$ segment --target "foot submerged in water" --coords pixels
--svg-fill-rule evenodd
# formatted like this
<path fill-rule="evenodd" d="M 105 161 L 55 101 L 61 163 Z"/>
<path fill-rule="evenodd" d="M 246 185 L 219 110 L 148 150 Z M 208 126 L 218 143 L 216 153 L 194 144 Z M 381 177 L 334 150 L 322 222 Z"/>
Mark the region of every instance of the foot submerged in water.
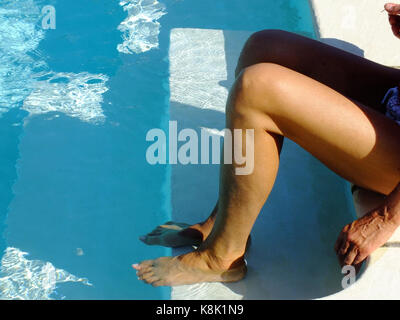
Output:
<path fill-rule="evenodd" d="M 184 223 L 178 223 L 170 221 L 164 224 L 157 227 L 149 233 L 138 238 L 147 245 L 157 245 L 174 248 L 188 246 L 199 246 L 203 240 L 207 238 L 211 228 L 207 228 L 199 224 L 191 225 Z M 246 252 L 251 244 L 251 237 L 249 236 L 246 246 Z"/>
<path fill-rule="evenodd" d="M 149 233 L 139 238 L 143 243 L 150 245 L 159 245 L 173 248 L 187 246 L 199 246 L 203 240 L 203 232 L 199 230 L 200 228 L 183 223 L 176 223 L 171 221 L 157 227 Z"/>
<path fill-rule="evenodd" d="M 156 287 L 161 286 L 172 286 L 185 285 L 204 282 L 235 282 L 241 280 L 246 275 L 247 269 L 245 261 L 242 256 L 234 259 L 219 259 L 210 254 L 207 250 L 202 251 L 195 251 L 184 255 L 173 257 L 163 257 L 153 260 L 148 260 L 131 266 L 137 271 L 138 279 L 143 281 Z"/>

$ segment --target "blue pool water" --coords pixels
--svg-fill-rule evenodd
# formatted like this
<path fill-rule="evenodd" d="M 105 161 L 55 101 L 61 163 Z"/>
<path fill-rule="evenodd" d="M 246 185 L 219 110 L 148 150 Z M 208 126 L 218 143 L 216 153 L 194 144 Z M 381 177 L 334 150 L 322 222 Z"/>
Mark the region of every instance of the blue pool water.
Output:
<path fill-rule="evenodd" d="M 149 143 L 145 140 L 146 133 L 152 128 L 161 128 L 167 131 L 169 116 L 169 53 L 171 29 L 188 28 L 255 31 L 267 28 L 280 28 L 315 37 L 308 0 L 159 0 L 78 0 L 1 0 L 0 9 L 0 220 L 2 262 L 0 278 L 0 299 L 170 299 L 170 288 L 153 288 L 138 281 L 130 264 L 149 258 L 172 254 L 169 249 L 145 246 L 138 240 L 139 236 L 173 217 L 171 201 L 171 167 L 167 165 L 150 166 L 144 156 Z M 56 8 L 56 29 L 42 30 L 43 8 L 46 4 Z"/>

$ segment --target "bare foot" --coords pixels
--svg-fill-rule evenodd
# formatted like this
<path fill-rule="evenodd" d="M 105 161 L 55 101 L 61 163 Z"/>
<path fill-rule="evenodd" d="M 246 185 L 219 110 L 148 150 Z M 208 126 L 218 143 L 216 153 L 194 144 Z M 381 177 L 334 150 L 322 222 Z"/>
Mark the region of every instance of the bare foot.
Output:
<path fill-rule="evenodd" d="M 170 286 L 185 285 L 203 282 L 235 282 L 240 280 L 245 276 L 247 269 L 246 264 L 242 256 L 238 258 L 226 259 L 223 260 L 215 257 L 206 250 L 201 251 L 195 251 L 184 255 L 173 257 L 163 257 L 153 260 L 144 261 L 139 264 L 132 265 L 133 268 L 137 270 L 138 279 L 154 286 Z"/>
<path fill-rule="evenodd" d="M 214 222 L 210 220 L 205 223 L 201 223 L 193 225 L 189 225 L 185 223 L 177 223 L 170 221 L 157 227 L 149 233 L 138 238 L 147 245 L 158 245 L 175 248 L 186 246 L 199 246 L 205 238 L 206 239 L 211 231 Z M 246 246 L 246 252 L 251 244 L 251 237 L 249 236 Z"/>
<path fill-rule="evenodd" d="M 203 236 L 204 231 L 202 229 L 200 224 L 195 225 L 191 226 L 187 224 L 183 223 L 175 223 L 171 221 L 157 227 L 149 233 L 139 238 L 140 240 L 149 245 L 159 245 L 169 247 L 196 246 L 200 245 L 203 240 L 204 234 Z"/>

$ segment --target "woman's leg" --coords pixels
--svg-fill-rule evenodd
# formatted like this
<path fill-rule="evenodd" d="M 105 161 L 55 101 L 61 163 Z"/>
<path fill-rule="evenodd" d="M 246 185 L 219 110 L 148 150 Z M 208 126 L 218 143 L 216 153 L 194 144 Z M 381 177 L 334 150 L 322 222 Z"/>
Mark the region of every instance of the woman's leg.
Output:
<path fill-rule="evenodd" d="M 348 98 L 324 84 L 302 74 L 282 66 L 270 63 L 260 63 L 246 68 L 241 71 L 230 93 L 227 105 L 227 129 L 254 129 L 254 172 L 247 176 L 234 175 L 235 164 L 221 164 L 220 189 L 218 211 L 215 224 L 209 236 L 196 251 L 177 257 L 167 257 L 145 261 L 133 267 L 138 270 L 139 278 L 153 285 L 177 285 L 208 281 L 236 281 L 245 275 L 245 268 L 243 257 L 246 242 L 255 221 L 274 183 L 279 163 L 279 149 L 283 136 L 288 137 L 308 151 L 342 177 L 360 186 L 385 194 L 391 192 L 400 179 L 400 128 L 397 124 L 371 108 Z"/>
<path fill-rule="evenodd" d="M 400 80 L 400 70 L 389 68 L 322 43 L 296 34 L 278 30 L 263 30 L 252 35 L 246 43 L 241 53 L 236 70 L 236 77 L 245 68 L 255 64 L 268 62 L 280 65 L 303 74 L 339 92 L 343 95 L 367 105 L 371 108 L 378 110 L 381 108 L 380 102 L 387 90 L 397 84 Z M 185 224 L 169 222 L 158 227 L 140 239 L 146 243 L 174 247 L 185 245 L 197 245 L 207 238 L 213 227 L 217 210 L 216 205 L 210 216 L 203 222 L 189 226 Z"/>
<path fill-rule="evenodd" d="M 400 70 L 384 66 L 374 62 L 318 41 L 289 32 L 278 30 L 264 30 L 255 33 L 250 37 L 244 46 L 236 68 L 236 76 L 245 68 L 255 64 L 267 62 L 280 65 L 303 74 L 339 92 L 343 95 L 377 110 L 381 110 L 380 102 L 388 89 L 398 84 L 400 80 Z"/>

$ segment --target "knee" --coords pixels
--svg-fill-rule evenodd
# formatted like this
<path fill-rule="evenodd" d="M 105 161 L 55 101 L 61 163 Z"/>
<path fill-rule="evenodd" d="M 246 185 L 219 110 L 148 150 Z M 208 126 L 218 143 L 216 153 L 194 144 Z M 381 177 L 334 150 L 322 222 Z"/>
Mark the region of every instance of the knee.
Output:
<path fill-rule="evenodd" d="M 285 68 L 280 65 L 274 63 L 266 62 L 261 63 L 257 63 L 243 69 L 240 74 L 239 79 L 240 84 L 242 89 L 246 91 L 262 90 L 263 91 L 270 89 L 281 82 L 282 74 Z"/>
<path fill-rule="evenodd" d="M 227 114 L 234 116 L 249 116 L 254 112 L 258 113 L 261 112 L 265 114 L 271 112 L 276 98 L 282 94 L 282 90 L 285 86 L 284 81 L 284 74 L 286 70 L 284 67 L 273 63 L 259 63 L 242 69 L 237 78 L 231 92 L 230 97 L 231 101 L 228 104 Z"/>
<path fill-rule="evenodd" d="M 266 62 L 272 62 L 276 61 L 276 58 L 281 50 L 283 44 L 282 39 L 285 39 L 290 33 L 286 31 L 275 29 L 266 29 L 254 33 L 248 38 L 241 52 L 240 58 L 235 71 L 235 75 L 238 76 L 241 71 L 245 68 L 257 63 Z"/>

